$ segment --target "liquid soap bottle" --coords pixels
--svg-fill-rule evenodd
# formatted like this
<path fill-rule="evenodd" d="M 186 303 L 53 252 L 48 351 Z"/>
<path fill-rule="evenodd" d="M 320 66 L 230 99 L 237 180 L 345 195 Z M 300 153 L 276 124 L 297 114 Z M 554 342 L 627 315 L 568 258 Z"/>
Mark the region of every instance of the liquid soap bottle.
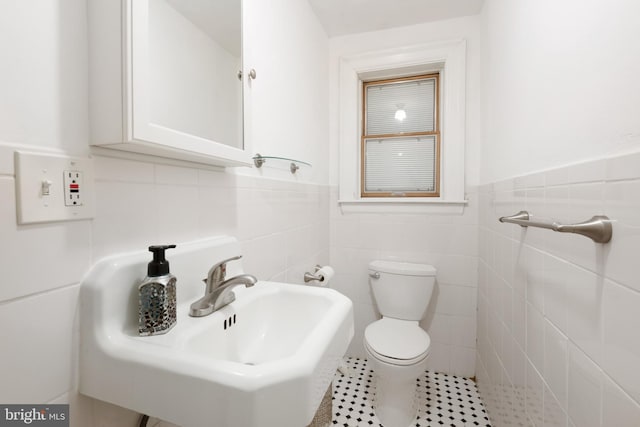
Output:
<path fill-rule="evenodd" d="M 176 277 L 170 274 L 169 263 L 165 257 L 165 250 L 175 248 L 177 245 L 163 245 L 159 246 L 150 246 L 149 251 L 153 252 L 153 259 L 148 265 L 147 276 L 138 287 L 139 295 L 139 335 L 144 336 L 164 334 L 170 330 L 177 322 L 176 307 Z"/>

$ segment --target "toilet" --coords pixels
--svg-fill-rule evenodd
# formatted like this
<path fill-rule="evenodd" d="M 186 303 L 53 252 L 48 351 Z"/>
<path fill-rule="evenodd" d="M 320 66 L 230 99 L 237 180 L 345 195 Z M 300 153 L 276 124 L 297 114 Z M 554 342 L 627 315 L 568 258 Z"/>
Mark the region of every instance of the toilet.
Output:
<path fill-rule="evenodd" d="M 364 345 L 368 360 L 375 376 L 375 396 L 373 402 L 374 412 L 384 427 L 408 427 L 413 423 L 417 415 L 416 379 L 425 372 L 430 349 L 430 337 L 419 325 L 432 296 L 435 283 L 436 270 L 432 265 L 376 260 L 369 263 L 369 272 L 371 288 L 382 318 L 368 325 L 364 334 Z"/>

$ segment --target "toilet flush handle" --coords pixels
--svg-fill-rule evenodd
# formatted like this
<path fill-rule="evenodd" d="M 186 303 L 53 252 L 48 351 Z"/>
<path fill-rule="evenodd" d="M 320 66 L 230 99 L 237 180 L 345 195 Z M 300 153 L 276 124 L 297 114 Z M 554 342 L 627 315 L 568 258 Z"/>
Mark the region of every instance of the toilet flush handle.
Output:
<path fill-rule="evenodd" d="M 373 273 L 369 273 L 369 275 L 371 278 L 378 279 L 380 278 L 380 274 L 379 272 L 375 272 Z"/>

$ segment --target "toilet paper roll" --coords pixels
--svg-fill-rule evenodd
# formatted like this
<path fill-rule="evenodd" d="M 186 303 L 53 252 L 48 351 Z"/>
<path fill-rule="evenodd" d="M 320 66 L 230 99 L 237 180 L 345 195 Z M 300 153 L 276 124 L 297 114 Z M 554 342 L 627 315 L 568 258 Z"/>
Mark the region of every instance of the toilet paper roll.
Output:
<path fill-rule="evenodd" d="M 330 266 L 324 266 L 317 270 L 315 274 L 322 279 L 320 281 L 321 286 L 328 286 L 328 282 L 334 277 L 335 273 L 334 269 Z"/>

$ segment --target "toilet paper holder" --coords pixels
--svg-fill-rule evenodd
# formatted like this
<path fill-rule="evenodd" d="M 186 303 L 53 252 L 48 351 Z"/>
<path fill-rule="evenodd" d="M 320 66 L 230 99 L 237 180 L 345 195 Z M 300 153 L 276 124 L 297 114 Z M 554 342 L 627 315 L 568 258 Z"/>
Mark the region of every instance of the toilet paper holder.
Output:
<path fill-rule="evenodd" d="M 304 282 L 307 283 L 313 281 L 317 281 L 322 282 L 326 279 L 323 275 L 319 274 L 318 273 L 322 266 L 318 265 L 317 264 L 314 268 L 314 272 L 313 274 L 309 272 L 305 272 L 304 277 Z"/>

